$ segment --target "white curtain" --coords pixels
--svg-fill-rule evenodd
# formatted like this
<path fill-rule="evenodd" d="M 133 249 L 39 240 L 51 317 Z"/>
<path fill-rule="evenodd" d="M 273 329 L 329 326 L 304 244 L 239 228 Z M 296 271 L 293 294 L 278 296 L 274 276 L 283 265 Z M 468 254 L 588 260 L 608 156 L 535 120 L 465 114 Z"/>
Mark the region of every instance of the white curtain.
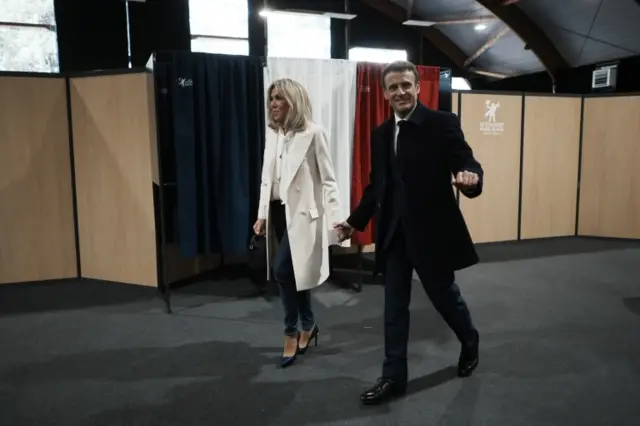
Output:
<path fill-rule="evenodd" d="M 289 78 L 298 82 L 304 86 L 308 92 L 312 103 L 314 121 L 326 129 L 329 142 L 332 161 L 334 166 L 345 220 L 350 212 L 351 175 L 352 161 L 353 135 L 354 131 L 357 77 L 357 62 L 344 60 L 330 59 L 268 58 L 264 73 L 266 90 L 274 80 L 282 78 Z M 348 246 L 350 242 L 346 241 L 341 246 Z"/>

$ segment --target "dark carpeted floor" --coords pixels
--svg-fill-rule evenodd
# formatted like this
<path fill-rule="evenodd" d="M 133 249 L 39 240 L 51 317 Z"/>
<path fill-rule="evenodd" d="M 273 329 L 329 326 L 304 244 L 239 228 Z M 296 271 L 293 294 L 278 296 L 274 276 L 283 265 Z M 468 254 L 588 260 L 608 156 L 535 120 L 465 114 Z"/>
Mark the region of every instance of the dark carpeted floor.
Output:
<path fill-rule="evenodd" d="M 313 293 L 320 333 L 319 348 L 312 348 L 294 367 L 284 370 L 274 368 L 282 343 L 281 307 L 278 298 L 256 297 L 248 280 L 204 282 L 175 291 L 173 299 L 174 314 L 168 316 L 152 290 L 95 281 L 56 282 L 0 286 L 0 426 L 48 425 L 223 426 L 285 425 L 516 426 L 638 426 L 640 417 L 640 243 L 573 239 L 481 247 L 481 254 L 486 262 L 457 274 L 481 334 L 481 364 L 473 378 L 456 379 L 452 368 L 460 350 L 457 342 L 430 305 L 418 282 L 413 290 L 409 396 L 382 407 L 361 407 L 357 396 L 379 376 L 382 357 L 382 287 L 368 284 L 360 295 L 328 284 Z"/>

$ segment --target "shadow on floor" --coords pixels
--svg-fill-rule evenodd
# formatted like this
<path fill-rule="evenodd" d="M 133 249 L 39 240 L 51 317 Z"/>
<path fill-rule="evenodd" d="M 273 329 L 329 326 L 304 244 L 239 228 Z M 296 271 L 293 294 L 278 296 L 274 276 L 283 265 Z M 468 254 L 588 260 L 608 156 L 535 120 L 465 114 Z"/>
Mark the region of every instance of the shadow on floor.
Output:
<path fill-rule="evenodd" d="M 541 239 L 480 244 L 475 245 L 482 263 L 491 263 L 566 255 L 592 253 L 615 250 L 630 249 L 640 249 L 640 240 L 621 240 L 601 238 L 571 237 Z M 357 278 L 358 261 L 358 254 L 335 256 L 333 263 L 334 267 L 340 270 L 347 270 L 347 274 L 353 278 L 354 273 Z M 362 258 L 362 270 L 364 274 L 365 284 L 379 283 L 379 279 L 371 277 L 374 266 L 374 253 L 363 253 Z"/>
<path fill-rule="evenodd" d="M 301 417 L 317 423 L 340 421 L 371 415 L 371 411 L 359 406 L 358 395 L 369 383 L 346 377 L 310 378 L 295 377 L 295 370 L 277 370 L 274 364 L 276 348 L 251 347 L 245 343 L 208 342 L 187 344 L 175 347 L 128 348 L 55 356 L 46 361 L 19 366 L 0 373 L 0 381 L 6 386 L 18 388 L 27 382 L 32 389 L 51 388 L 64 395 L 81 395 L 93 386 L 116 386 L 121 391 L 105 392 L 102 396 L 102 411 L 94 414 L 81 404 L 76 404 L 73 410 L 54 409 L 56 422 L 71 424 L 114 425 L 126 420 L 126 424 L 147 425 L 199 425 L 214 420 L 214 424 L 245 425 L 271 424 L 277 420 L 283 424 L 296 424 Z M 48 418 L 52 409 L 51 405 L 22 407 L 18 403 L 2 416 L 13 424 L 29 424 L 28 418 Z M 441 384 L 443 379 L 428 378 L 416 384 L 416 391 Z M 131 390 L 134 385 L 146 391 L 131 400 Z M 332 407 L 326 408 L 327 390 L 331 393 Z M 377 413 L 387 413 L 390 408 L 380 407 Z"/>
<path fill-rule="evenodd" d="M 186 285 L 181 285 L 177 287 L 172 287 L 172 293 L 178 293 L 188 295 L 200 295 L 215 296 L 223 298 L 229 298 L 240 299 L 258 297 L 269 294 L 273 291 L 266 282 L 258 284 L 246 274 L 244 269 L 240 267 L 233 270 L 229 269 L 223 274 L 212 273 L 202 277 L 199 281 Z"/>
<path fill-rule="evenodd" d="M 626 308 L 632 313 L 636 315 L 640 316 L 640 297 L 630 297 L 632 298 L 627 298 L 623 299 L 623 302 Z"/>
<path fill-rule="evenodd" d="M 157 295 L 157 289 L 150 287 L 132 285 L 88 279 L 71 279 L 31 283 L 21 283 L 0 285 L 0 316 L 7 315 L 80 309 L 117 305 L 142 301 L 152 301 Z M 161 301 L 157 300 L 160 307 Z"/>
<path fill-rule="evenodd" d="M 456 367 L 450 366 L 421 377 L 409 380 L 407 384 L 407 395 L 418 393 L 426 390 L 440 386 L 456 378 L 457 376 L 457 372 Z"/>
<path fill-rule="evenodd" d="M 618 239 L 575 237 L 566 237 L 562 238 L 539 239 L 500 243 L 478 244 L 477 249 L 482 263 L 489 263 L 569 255 L 592 253 L 608 251 L 640 248 L 640 241 Z"/>
<path fill-rule="evenodd" d="M 157 299 L 158 307 L 164 307 L 155 288 L 87 279 L 72 279 L 33 283 L 4 284 L 0 286 L 0 316 L 16 314 L 77 309 L 117 305 Z M 632 248 L 640 248 L 640 241 L 634 241 L 576 237 L 570 238 L 547 239 L 489 244 L 478 244 L 478 250 L 481 262 L 486 263 L 625 249 Z M 256 277 L 266 275 L 266 272 L 257 271 L 246 265 L 238 265 L 227 265 L 200 276 L 196 279 L 175 284 L 172 288 L 172 294 L 210 296 L 241 299 L 248 298 L 263 298 L 270 300 L 279 296 L 275 283 L 268 283 Z M 346 289 L 353 289 L 353 283 L 361 281 L 364 285 L 382 285 L 382 275 L 373 276 L 374 263 L 372 253 L 362 254 L 361 271 L 358 271 L 359 260 L 357 255 L 334 256 L 332 262 L 335 274 L 331 281 L 334 286 Z"/>
<path fill-rule="evenodd" d="M 456 394 L 454 398 L 447 404 L 443 413 L 437 424 L 439 426 L 463 426 L 476 424 L 477 420 L 476 407 L 481 393 L 482 381 L 474 377 L 463 379 L 460 390 Z"/>
<path fill-rule="evenodd" d="M 437 346 L 441 346 L 453 341 L 457 341 L 456 337 L 450 330 L 438 312 L 430 304 L 422 308 L 413 307 L 411 310 L 411 321 L 412 325 L 409 332 L 409 341 L 424 341 Z M 331 324 L 328 329 L 339 338 L 363 341 L 371 344 L 384 345 L 384 339 L 383 334 L 384 322 L 382 315 L 382 307 L 380 307 L 380 316 L 373 319 L 369 318 L 354 321 L 342 320 Z M 335 312 L 332 314 L 340 319 L 341 312 Z M 345 308 L 348 310 L 353 308 Z"/>
<path fill-rule="evenodd" d="M 4 385 L 18 389 L 26 382 L 35 393 L 39 389 L 54 389 L 61 395 L 80 397 L 83 393 L 102 388 L 115 390 L 102 393 L 101 410 L 97 414 L 77 400 L 73 410 L 68 410 L 68 403 L 51 396 L 47 405 L 30 404 L 22 407 L 23 402 L 16 400 L 2 416 L 13 424 L 33 424 L 29 419 L 44 419 L 54 415 L 57 424 L 127 425 L 200 425 L 213 420 L 215 424 L 228 425 L 297 424 L 302 420 L 316 424 L 353 421 L 360 418 L 390 413 L 394 406 L 364 407 L 359 404 L 359 394 L 371 384 L 357 379 L 346 377 L 307 378 L 297 374 L 295 369 L 277 370 L 273 362 L 276 348 L 254 347 L 238 342 L 188 343 L 180 346 L 116 349 L 55 356 L 46 361 L 18 366 L 0 372 L 0 380 Z M 408 385 L 408 395 L 416 394 L 442 385 L 455 378 L 455 368 L 449 367 L 410 381 Z M 449 410 L 457 416 L 473 414 L 468 409 L 470 399 L 477 400 L 477 385 L 471 381 L 459 391 L 460 404 L 465 410 Z M 330 410 L 325 404 L 331 399 Z M 457 405 L 455 398 L 450 405 Z M 304 364 L 304 356 L 299 363 Z"/>

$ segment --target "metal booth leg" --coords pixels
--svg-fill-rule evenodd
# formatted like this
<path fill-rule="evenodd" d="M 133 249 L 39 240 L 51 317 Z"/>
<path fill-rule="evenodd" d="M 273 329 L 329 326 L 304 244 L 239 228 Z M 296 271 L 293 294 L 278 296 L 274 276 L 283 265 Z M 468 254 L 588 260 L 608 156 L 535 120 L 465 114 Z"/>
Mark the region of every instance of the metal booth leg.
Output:
<path fill-rule="evenodd" d="M 363 283 L 363 264 L 362 245 L 358 245 L 358 265 L 357 272 L 358 276 L 355 288 L 355 291 L 359 293 L 362 291 Z"/>

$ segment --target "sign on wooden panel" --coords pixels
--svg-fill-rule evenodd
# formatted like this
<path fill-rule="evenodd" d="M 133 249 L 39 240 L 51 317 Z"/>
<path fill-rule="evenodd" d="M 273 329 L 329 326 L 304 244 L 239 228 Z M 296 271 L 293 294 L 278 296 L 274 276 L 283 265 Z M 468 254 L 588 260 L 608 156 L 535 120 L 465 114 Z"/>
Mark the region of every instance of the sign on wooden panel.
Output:
<path fill-rule="evenodd" d="M 485 135 L 493 135 L 495 136 L 502 135 L 504 131 L 504 122 L 499 121 L 496 119 L 497 113 L 500 107 L 500 101 L 495 102 L 489 99 L 484 101 L 485 110 L 484 117 L 486 120 L 480 122 L 480 131 Z"/>

